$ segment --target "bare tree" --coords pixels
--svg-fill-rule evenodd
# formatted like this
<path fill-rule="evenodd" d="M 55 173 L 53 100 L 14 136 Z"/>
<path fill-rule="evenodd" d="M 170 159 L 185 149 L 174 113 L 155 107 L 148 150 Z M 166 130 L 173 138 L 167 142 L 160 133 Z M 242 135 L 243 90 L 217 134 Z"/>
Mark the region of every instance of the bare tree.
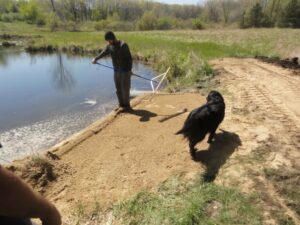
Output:
<path fill-rule="evenodd" d="M 50 0 L 52 7 L 53 12 L 55 13 L 56 12 L 54 2 L 54 0 Z"/>
<path fill-rule="evenodd" d="M 78 0 L 65 0 L 64 2 L 63 0 L 64 8 L 65 8 L 67 12 L 71 14 L 74 21 L 77 21 L 79 16 L 79 13 Z"/>
<path fill-rule="evenodd" d="M 205 4 L 205 8 L 207 13 L 208 20 L 214 22 L 219 22 L 220 20 L 220 16 L 218 4 L 218 0 L 207 0 Z"/>
<path fill-rule="evenodd" d="M 269 15 L 272 20 L 277 21 L 278 19 L 282 4 L 281 0 L 272 0 L 270 4 L 270 12 L 269 12 L 270 14 Z"/>
<path fill-rule="evenodd" d="M 230 9 L 231 4 L 231 0 L 220 0 L 220 3 L 223 15 L 224 23 L 227 24 L 228 22 L 230 12 L 231 8 Z"/>

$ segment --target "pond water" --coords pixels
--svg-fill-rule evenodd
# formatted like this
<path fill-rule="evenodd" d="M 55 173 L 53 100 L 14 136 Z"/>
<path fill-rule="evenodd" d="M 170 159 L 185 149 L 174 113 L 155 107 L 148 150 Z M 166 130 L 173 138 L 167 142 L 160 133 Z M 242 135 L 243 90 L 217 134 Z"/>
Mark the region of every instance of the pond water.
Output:
<path fill-rule="evenodd" d="M 14 159 L 21 158 L 29 154 L 35 153 L 48 148 L 56 144 L 72 134 L 79 131 L 90 124 L 112 111 L 118 105 L 113 79 L 113 70 L 97 65 L 90 64 L 91 57 L 74 56 L 70 56 L 63 54 L 56 54 L 32 55 L 22 52 L 0 51 L 0 141 L 4 147 L 0 149 L 0 164 L 9 162 Z M 144 91 L 151 90 L 150 82 L 132 76 L 131 90 Z M 151 68 L 139 63 L 134 63 L 133 72 L 140 74 L 148 78 L 153 78 L 153 72 Z M 112 66 L 111 58 L 98 61 L 102 64 Z"/>

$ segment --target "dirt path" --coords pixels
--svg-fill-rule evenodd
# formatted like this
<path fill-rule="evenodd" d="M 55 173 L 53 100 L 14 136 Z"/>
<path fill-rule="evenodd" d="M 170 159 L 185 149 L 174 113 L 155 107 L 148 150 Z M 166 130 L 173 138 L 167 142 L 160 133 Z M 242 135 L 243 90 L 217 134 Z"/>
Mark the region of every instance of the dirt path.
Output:
<path fill-rule="evenodd" d="M 204 98 L 199 95 L 191 94 L 180 94 L 176 95 L 159 95 L 152 98 L 146 97 L 140 100 L 138 105 L 134 107 L 134 113 L 130 113 L 113 115 L 111 121 L 106 124 L 104 129 L 100 128 L 101 131 L 93 135 L 83 142 L 74 147 L 69 151 L 63 147 L 56 152 L 63 159 L 58 163 L 63 163 L 68 166 L 67 173 L 62 174 L 57 181 L 47 190 L 46 195 L 55 202 L 62 211 L 68 213 L 74 204 L 83 203 L 83 204 L 92 205 L 96 202 L 100 203 L 101 207 L 106 207 L 118 200 L 128 197 L 135 193 L 144 189 L 155 187 L 172 175 L 184 173 L 192 174 L 198 172 L 200 168 L 199 164 L 190 160 L 186 144 L 180 136 L 175 136 L 174 133 L 181 128 L 182 122 L 187 115 L 186 111 L 189 111 L 204 102 Z"/>
<path fill-rule="evenodd" d="M 55 202 L 66 218 L 78 204 L 91 205 L 97 202 L 104 208 L 119 200 L 126 198 L 141 190 L 154 188 L 169 177 L 173 175 L 183 174 L 188 177 L 202 172 L 219 184 L 238 187 L 245 192 L 259 191 L 262 196 L 260 204 L 265 208 L 264 216 L 264 224 L 276 224 L 276 216 L 292 219 L 296 224 L 300 224 L 299 213 L 299 199 L 289 199 L 285 185 L 274 182 L 276 171 L 284 171 L 285 183 L 297 189 L 297 184 L 290 182 L 289 177 L 296 177 L 299 182 L 300 138 L 300 76 L 294 74 L 290 71 L 252 59 L 242 59 L 228 58 L 211 62 L 219 75 L 215 77 L 220 85 L 216 89 L 220 90 L 224 95 L 226 103 L 226 113 L 225 120 L 218 131 L 215 144 L 209 147 L 206 142 L 198 144 L 197 161 L 190 160 L 187 143 L 179 136 L 173 135 L 182 125 L 189 111 L 205 102 L 205 98 L 196 93 L 174 94 L 161 94 L 153 97 L 147 96 L 137 101 L 133 113 L 112 113 L 106 121 L 97 123 L 90 127 L 80 134 L 61 145 L 54 148 L 54 152 L 62 158 L 55 165 L 56 171 L 59 175 L 58 180 L 46 188 L 45 195 Z"/>
<path fill-rule="evenodd" d="M 218 78 L 225 93 L 227 101 L 227 118 L 223 126 L 238 134 L 242 142 L 242 147 L 231 158 L 219 175 L 216 181 L 222 184 L 233 185 L 237 185 L 246 192 L 250 192 L 254 190 L 260 191 L 262 195 L 262 205 L 266 209 L 265 216 L 265 224 L 277 224 L 276 217 L 285 216 L 292 219 L 296 224 L 300 224 L 299 200 L 299 194 L 291 197 L 291 193 L 298 189 L 300 177 L 299 170 L 300 150 L 300 76 L 288 70 L 252 59 L 224 59 L 211 62 L 219 74 Z M 274 181 L 268 171 L 275 171 L 272 176 L 281 178 Z M 290 178 L 296 176 L 297 182 L 292 182 Z M 284 181 L 283 183 L 279 185 L 280 181 Z M 295 206 L 294 202 L 298 202 Z"/>

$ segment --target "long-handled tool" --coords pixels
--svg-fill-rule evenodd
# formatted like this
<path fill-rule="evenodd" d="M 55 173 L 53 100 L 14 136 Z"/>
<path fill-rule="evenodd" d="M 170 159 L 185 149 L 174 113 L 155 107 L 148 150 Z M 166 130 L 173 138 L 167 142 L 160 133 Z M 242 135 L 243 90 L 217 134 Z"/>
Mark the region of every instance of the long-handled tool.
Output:
<path fill-rule="evenodd" d="M 151 79 L 149 79 L 140 75 L 133 73 L 132 74 L 132 75 L 140 78 L 146 80 L 151 81 Z M 100 65 L 104 67 L 109 68 L 113 70 L 117 71 L 119 70 L 115 70 L 113 67 L 102 64 L 97 62 L 96 64 Z M 158 83 L 156 80 L 155 83 Z"/>
<path fill-rule="evenodd" d="M 166 76 L 170 69 L 170 66 L 166 72 L 155 77 L 151 79 L 149 79 L 143 76 L 139 75 L 135 73 L 132 73 L 132 75 L 140 78 L 151 82 L 151 86 L 152 90 L 153 93 L 157 92 L 157 91 L 162 84 L 162 83 L 166 77 Z M 96 62 L 95 64 L 111 69 L 115 71 L 116 71 L 113 67 Z M 158 86 L 154 87 L 154 83 L 158 84 L 156 85 Z M 155 80 L 157 79 L 160 78 L 160 81 Z"/>

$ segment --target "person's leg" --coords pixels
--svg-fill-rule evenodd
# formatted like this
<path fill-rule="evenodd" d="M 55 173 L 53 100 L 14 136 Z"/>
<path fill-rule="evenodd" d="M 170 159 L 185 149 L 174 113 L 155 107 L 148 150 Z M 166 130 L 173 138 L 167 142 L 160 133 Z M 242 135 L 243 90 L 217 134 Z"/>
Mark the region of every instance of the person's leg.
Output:
<path fill-rule="evenodd" d="M 127 108 L 130 108 L 130 94 L 131 78 L 131 74 L 128 72 L 121 74 L 123 75 L 122 84 L 123 82 L 122 89 L 122 93 L 124 106 Z"/>
<path fill-rule="evenodd" d="M 116 94 L 118 99 L 119 105 L 120 107 L 124 107 L 124 104 L 122 94 L 122 74 L 118 72 L 115 72 L 114 75 L 114 81 L 116 90 Z"/>

